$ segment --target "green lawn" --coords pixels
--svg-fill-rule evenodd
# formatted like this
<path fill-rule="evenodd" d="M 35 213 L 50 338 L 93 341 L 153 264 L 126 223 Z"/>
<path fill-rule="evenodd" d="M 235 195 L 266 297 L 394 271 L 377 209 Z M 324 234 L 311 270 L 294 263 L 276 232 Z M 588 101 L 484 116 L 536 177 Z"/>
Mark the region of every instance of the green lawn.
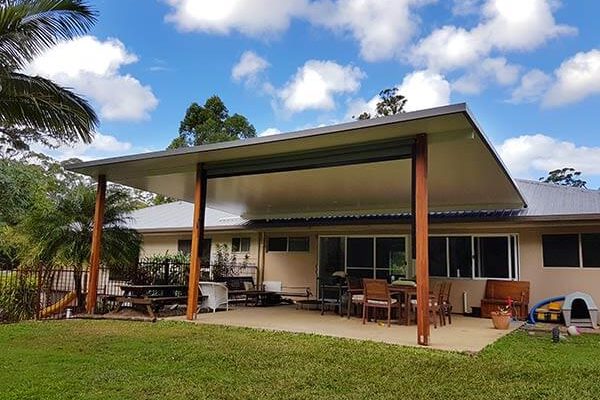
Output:
<path fill-rule="evenodd" d="M 509 335 L 476 356 L 429 350 L 306 335 L 264 332 L 247 329 L 162 322 L 154 324 L 130 322 L 73 320 L 58 322 L 25 323 L 0 326 L 0 399 L 257 399 L 399 399 L 596 399 L 600 398 L 600 335 L 580 336 L 559 344 L 552 344 L 549 336 L 530 337 L 520 331 Z"/>

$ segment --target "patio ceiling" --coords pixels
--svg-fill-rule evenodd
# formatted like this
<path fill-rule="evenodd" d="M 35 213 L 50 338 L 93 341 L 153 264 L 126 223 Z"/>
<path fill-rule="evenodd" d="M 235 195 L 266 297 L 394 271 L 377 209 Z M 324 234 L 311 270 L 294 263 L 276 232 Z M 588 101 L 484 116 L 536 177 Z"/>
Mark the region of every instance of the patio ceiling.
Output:
<path fill-rule="evenodd" d="M 523 197 L 464 103 L 387 117 L 246 140 L 92 161 L 68 166 L 70 170 L 94 177 L 104 174 L 109 181 L 187 201 L 193 201 L 196 165 L 202 162 L 208 174 L 207 206 L 251 219 L 335 215 L 356 215 L 409 211 L 411 203 L 411 149 L 416 134 L 427 133 L 429 143 L 429 206 L 432 211 L 454 210 L 511 209 L 525 207 Z"/>

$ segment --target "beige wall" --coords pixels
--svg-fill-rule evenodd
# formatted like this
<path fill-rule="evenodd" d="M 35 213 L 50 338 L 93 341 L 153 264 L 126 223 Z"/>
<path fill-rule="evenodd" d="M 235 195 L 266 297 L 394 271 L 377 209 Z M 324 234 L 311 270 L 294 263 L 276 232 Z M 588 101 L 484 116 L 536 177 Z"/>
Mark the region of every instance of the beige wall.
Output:
<path fill-rule="evenodd" d="M 573 233 L 600 232 L 600 223 L 572 224 L 565 223 L 489 224 L 435 224 L 431 225 L 431 234 L 473 234 L 498 233 L 519 235 L 520 259 L 520 279 L 531 282 L 530 307 L 543 298 L 560 295 L 578 290 L 590 293 L 600 304 L 600 269 L 564 268 L 544 268 L 542 264 L 542 251 L 541 236 L 545 233 Z M 277 229 L 266 233 L 266 237 L 273 236 L 310 236 L 310 252 L 266 252 L 265 257 L 264 280 L 282 281 L 284 286 L 308 286 L 316 294 L 316 283 L 318 256 L 318 236 L 336 234 L 342 235 L 363 234 L 367 235 L 388 234 L 409 235 L 410 231 L 407 225 L 342 226 L 326 228 Z M 478 306 L 484 293 L 485 279 L 477 280 L 452 278 L 447 280 L 452 282 L 452 301 L 457 312 L 463 312 L 463 292 L 467 292 L 468 306 Z M 189 235 L 144 235 L 144 249 L 147 254 L 166 251 L 176 251 L 177 240 L 181 238 L 189 238 Z M 258 234 L 252 232 L 245 236 L 238 232 L 208 235 L 213 238 L 213 253 L 216 243 L 227 243 L 230 247 L 231 237 L 250 236 L 252 240 L 250 255 L 252 261 L 257 262 L 259 252 Z M 431 281 L 432 287 L 441 279 L 432 277 Z"/>
<path fill-rule="evenodd" d="M 177 253 L 178 240 L 191 240 L 191 231 L 190 233 L 148 234 L 143 234 L 142 254 L 145 256 L 168 253 L 173 254 Z M 247 254 L 249 264 L 257 265 L 259 249 L 258 242 L 258 234 L 251 232 L 235 232 L 231 233 L 209 233 L 205 237 L 211 239 L 211 259 L 215 258 L 218 244 L 226 244 L 231 251 L 231 239 L 234 237 L 249 237 L 251 240 L 250 251 L 246 253 L 235 253 L 237 260 L 242 262 Z"/>

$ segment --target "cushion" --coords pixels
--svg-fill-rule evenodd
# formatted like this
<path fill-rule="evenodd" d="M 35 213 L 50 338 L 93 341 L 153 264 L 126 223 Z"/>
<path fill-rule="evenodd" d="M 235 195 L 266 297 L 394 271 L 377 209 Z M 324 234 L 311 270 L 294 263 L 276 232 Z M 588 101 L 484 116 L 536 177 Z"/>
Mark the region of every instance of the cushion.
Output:
<path fill-rule="evenodd" d="M 364 299 L 364 295 L 362 294 L 355 294 L 353 295 L 352 296 L 352 301 L 363 301 Z"/>
<path fill-rule="evenodd" d="M 368 305 L 369 304 L 382 305 L 387 305 L 388 303 L 387 301 L 375 300 L 367 300 Z M 397 301 L 397 299 L 391 299 L 391 304 L 395 304 Z"/>
<path fill-rule="evenodd" d="M 416 287 L 416 282 L 408 280 L 396 280 L 392 282 L 391 285 L 396 286 L 407 286 Z"/>
<path fill-rule="evenodd" d="M 245 281 L 243 282 L 244 290 L 249 291 L 254 289 L 254 286 L 252 282 L 249 282 Z"/>
<path fill-rule="evenodd" d="M 431 307 L 433 305 L 437 306 L 438 305 L 437 301 L 435 301 L 432 303 L 431 299 L 429 302 L 429 306 Z M 410 302 L 413 305 L 417 305 L 417 300 L 415 299 L 411 299 Z"/>

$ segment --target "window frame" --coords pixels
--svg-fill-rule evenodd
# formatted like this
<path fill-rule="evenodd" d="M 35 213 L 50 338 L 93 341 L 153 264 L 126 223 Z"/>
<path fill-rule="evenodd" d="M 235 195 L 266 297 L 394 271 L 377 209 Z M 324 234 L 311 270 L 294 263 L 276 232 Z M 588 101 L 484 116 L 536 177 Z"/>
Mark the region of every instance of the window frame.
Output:
<path fill-rule="evenodd" d="M 243 236 L 239 236 L 237 237 L 232 237 L 231 240 L 231 252 L 234 253 L 238 254 L 243 253 L 249 253 L 251 249 L 251 243 L 252 241 L 250 237 Z M 232 243 L 236 240 L 239 240 L 239 248 L 238 250 L 234 250 L 234 243 Z M 244 250 L 244 246 L 243 245 L 244 241 L 247 241 L 247 250 Z"/>
<path fill-rule="evenodd" d="M 577 270 L 600 270 L 600 266 L 592 267 L 585 267 L 583 263 L 583 252 L 582 235 L 591 234 L 600 234 L 600 232 L 579 232 L 575 233 L 571 232 L 554 232 L 552 233 L 542 233 L 539 237 L 541 245 L 540 246 L 540 255 L 542 262 L 542 266 L 543 270 L 555 270 L 559 271 L 570 270 L 570 271 Z M 578 240 L 578 249 L 579 265 L 570 267 L 566 266 L 556 266 L 558 267 L 547 266 L 544 264 L 543 239 L 543 235 L 576 235 Z"/>
<path fill-rule="evenodd" d="M 266 243 L 267 249 L 266 247 L 266 252 L 282 253 L 310 253 L 311 239 L 310 235 L 298 236 L 293 236 L 285 235 L 287 236 L 280 235 L 282 236 L 271 236 L 267 237 Z M 306 239 L 308 245 L 306 250 L 290 250 L 290 238 L 299 238 Z M 270 239 L 286 239 L 286 246 L 285 250 L 271 250 L 269 247 Z"/>
<path fill-rule="evenodd" d="M 344 245 L 344 272 L 351 270 L 364 270 L 367 268 L 360 268 L 352 267 L 348 268 L 348 238 L 366 238 L 373 239 L 373 266 L 371 269 L 373 272 L 373 278 L 377 277 L 377 271 L 387 271 L 387 268 L 377 268 L 377 238 L 399 238 L 404 239 L 405 252 L 405 260 L 407 267 L 407 273 L 410 269 L 410 259 L 409 255 L 410 247 L 410 235 L 404 234 L 399 235 L 397 234 L 377 234 L 363 235 L 359 234 L 347 235 L 330 235 L 318 235 L 318 250 L 317 259 L 320 263 L 321 250 L 320 239 L 325 237 L 342 238 Z M 320 265 L 317 265 L 317 270 L 320 271 Z"/>
<path fill-rule="evenodd" d="M 463 233 L 441 234 L 429 234 L 429 237 L 446 237 L 446 264 L 447 272 L 446 276 L 431 276 L 432 278 L 458 280 L 487 280 L 491 279 L 511 281 L 520 279 L 520 242 L 518 233 Z M 508 247 L 508 278 L 499 278 L 479 277 L 475 276 L 476 264 L 475 253 L 475 238 L 482 237 L 507 237 Z M 471 275 L 466 277 L 450 276 L 450 237 L 469 237 L 471 245 Z M 513 254 L 511 246 L 511 238 L 514 238 L 516 258 Z M 512 263 L 516 262 L 516 266 Z"/>

